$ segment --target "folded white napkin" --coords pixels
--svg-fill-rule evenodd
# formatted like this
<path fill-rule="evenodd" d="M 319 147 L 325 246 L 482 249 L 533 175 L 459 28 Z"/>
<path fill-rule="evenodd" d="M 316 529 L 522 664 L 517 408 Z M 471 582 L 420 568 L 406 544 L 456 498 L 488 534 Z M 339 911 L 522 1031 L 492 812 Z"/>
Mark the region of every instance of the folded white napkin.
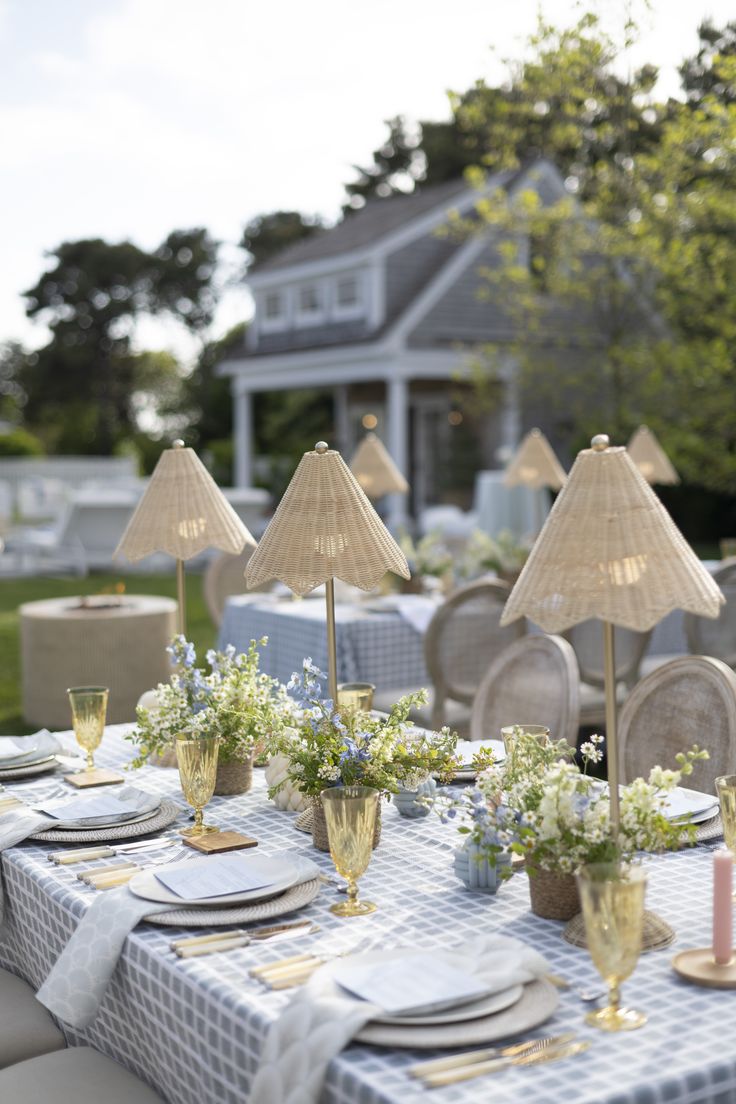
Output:
<path fill-rule="evenodd" d="M 52 817 L 25 808 L 12 810 L 0 816 L 0 852 L 12 847 L 45 828 L 54 826 L 58 822 Z M 2 884 L 0 880 L 0 934 L 4 921 L 4 902 Z"/>
<path fill-rule="evenodd" d="M 260 1062 L 248 1099 L 249 1104 L 316 1104 L 320 1097 L 328 1064 L 379 1011 L 378 1006 L 342 994 L 325 970 L 317 970 L 304 987 L 298 990 L 278 1020 L 273 1023 L 266 1036 Z M 529 982 L 549 971 L 549 966 L 541 955 L 516 939 L 499 936 L 480 936 L 465 943 L 458 953 L 465 959 L 461 967 L 486 983 L 492 992 L 500 992 L 512 986 Z M 453 961 L 459 963 L 453 949 Z"/>
<path fill-rule="evenodd" d="M 420 635 L 424 635 L 432 619 L 438 608 L 438 603 L 433 597 L 416 595 L 395 596 L 391 601 L 402 618 Z"/>
<path fill-rule="evenodd" d="M 144 917 L 181 909 L 181 904 L 162 905 L 135 896 L 126 885 L 116 889 L 99 893 L 90 905 L 37 995 L 37 999 L 54 1015 L 64 1022 L 75 1027 L 85 1027 L 95 1018 L 128 935 Z M 298 854 L 283 852 L 281 857 L 288 857 L 298 868 L 297 885 L 319 876 L 319 869 L 314 862 Z"/>

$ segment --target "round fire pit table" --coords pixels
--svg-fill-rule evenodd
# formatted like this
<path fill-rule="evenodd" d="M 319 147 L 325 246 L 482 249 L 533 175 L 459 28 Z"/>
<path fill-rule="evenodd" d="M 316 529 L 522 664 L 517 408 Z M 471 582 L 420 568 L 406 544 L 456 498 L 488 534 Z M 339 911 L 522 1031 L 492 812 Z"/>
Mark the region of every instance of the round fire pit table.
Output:
<path fill-rule="evenodd" d="M 57 729 L 70 728 L 70 711 L 66 691 L 71 686 L 102 685 L 110 688 L 107 723 L 121 723 L 135 720 L 135 705 L 144 691 L 168 680 L 171 670 L 166 648 L 175 633 L 177 604 L 173 599 L 138 595 L 126 595 L 118 599 L 105 597 L 83 599 L 71 597 L 26 603 L 20 606 L 22 685 L 23 716 L 28 724 Z"/>

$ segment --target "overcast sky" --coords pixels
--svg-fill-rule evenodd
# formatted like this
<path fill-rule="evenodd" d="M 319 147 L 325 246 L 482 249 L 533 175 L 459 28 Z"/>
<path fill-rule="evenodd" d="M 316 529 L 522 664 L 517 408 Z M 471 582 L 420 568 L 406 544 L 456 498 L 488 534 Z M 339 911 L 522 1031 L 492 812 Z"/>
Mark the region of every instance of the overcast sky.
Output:
<path fill-rule="evenodd" d="M 44 328 L 25 319 L 20 292 L 34 284 L 44 266 L 44 252 L 64 240 L 99 236 L 111 241 L 129 238 L 146 248 L 156 245 L 171 229 L 203 225 L 222 241 L 236 243 L 245 222 L 255 214 L 286 207 L 336 218 L 353 162 L 366 162 L 386 133 L 381 121 L 400 112 L 414 118 L 447 118 L 446 89 L 466 89 L 477 77 L 501 78 L 503 57 L 519 57 L 541 6 L 533 0 L 289 0 L 0 0 L 0 341 L 15 338 L 37 346 L 45 340 Z M 633 0 L 642 34 L 626 63 L 634 67 L 648 60 L 660 66 L 662 95 L 677 93 L 676 65 L 696 48 L 698 22 L 710 15 L 719 26 L 734 16 L 733 0 L 652 0 L 649 9 Z M 573 0 L 542 0 L 543 15 L 559 25 L 572 23 L 581 9 Z M 248 312 L 247 298 L 235 292 L 228 295 L 216 323 L 220 332 Z M 614 33 L 620 34 L 626 0 L 599 0 L 597 7 Z M 141 341 L 185 348 L 173 327 L 142 330 Z"/>

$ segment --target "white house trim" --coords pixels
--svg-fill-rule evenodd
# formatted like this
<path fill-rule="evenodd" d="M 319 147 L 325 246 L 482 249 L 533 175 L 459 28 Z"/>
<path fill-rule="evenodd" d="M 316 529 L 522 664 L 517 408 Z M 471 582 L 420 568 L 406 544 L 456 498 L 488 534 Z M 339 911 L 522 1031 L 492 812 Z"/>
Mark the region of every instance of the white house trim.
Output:
<path fill-rule="evenodd" d="M 401 248 L 445 223 L 449 210 L 457 210 L 461 213 L 471 210 L 483 195 L 488 193 L 469 189 L 465 192 L 459 191 L 447 204 L 408 221 L 403 227 L 390 231 L 369 246 L 326 257 L 260 272 L 256 269 L 248 278 L 248 283 L 255 289 L 264 290 L 271 286 L 282 284 L 285 277 L 291 282 L 335 274 L 346 269 L 351 269 L 383 259 L 387 254 Z M 502 183 L 497 180 L 488 188 L 488 192 L 495 191 Z"/>
<path fill-rule="evenodd" d="M 472 238 L 461 247 L 439 271 L 437 275 L 427 286 L 410 304 L 386 334 L 385 341 L 393 347 L 399 347 L 404 345 L 409 335 L 432 308 L 471 264 L 478 259 L 490 239 L 490 235 L 483 234 Z"/>

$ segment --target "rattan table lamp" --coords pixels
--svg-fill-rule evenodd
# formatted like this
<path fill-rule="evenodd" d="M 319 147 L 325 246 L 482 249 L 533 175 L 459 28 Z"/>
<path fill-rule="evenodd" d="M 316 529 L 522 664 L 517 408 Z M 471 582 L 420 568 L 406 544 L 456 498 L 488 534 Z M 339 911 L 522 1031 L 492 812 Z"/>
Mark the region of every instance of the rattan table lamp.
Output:
<path fill-rule="evenodd" d="M 682 535 L 623 447 L 611 448 L 605 435 L 594 437 L 591 448 L 580 452 L 503 610 L 501 626 L 525 615 L 548 632 L 557 633 L 591 617 L 603 621 L 608 772 L 611 795 L 611 820 L 615 832 L 619 823 L 618 779 L 619 771 L 617 738 L 613 625 L 640 631 L 648 630 L 673 609 L 681 609 L 716 619 L 725 597 Z"/>
<path fill-rule="evenodd" d="M 184 446 L 183 441 L 174 441 L 173 447 L 162 451 L 147 488 L 129 522 L 113 556 L 124 555 L 133 563 L 154 552 L 165 552 L 176 559 L 178 606 L 178 631 L 184 635 L 186 627 L 184 574 L 184 562 L 210 547 L 234 554 L 241 552 L 246 545 L 257 543 L 193 450 Z"/>
<path fill-rule="evenodd" d="M 387 494 L 398 493 L 408 493 L 409 485 L 379 438 L 372 432 L 367 434 L 360 443 L 350 463 L 350 469 L 369 498 L 377 499 Z"/>
<path fill-rule="evenodd" d="M 545 435 L 535 427 L 524 438 L 509 462 L 504 478 L 504 483 L 508 486 L 525 485 L 533 489 L 548 487 L 558 491 L 565 483 L 567 477 Z"/>
<path fill-rule="evenodd" d="M 509 462 L 504 477 L 504 484 L 509 487 L 524 485 L 535 491 L 539 492 L 548 487 L 556 491 L 564 485 L 567 477 L 546 437 L 538 428 L 534 428 L 524 438 Z M 536 494 L 536 507 L 537 532 L 541 530 L 545 519 L 545 505 L 540 494 Z"/>
<path fill-rule="evenodd" d="M 325 582 L 326 593 L 329 693 L 333 701 L 337 700 L 336 645 L 334 610 L 334 577 L 367 591 L 375 586 L 388 570 L 408 579 L 410 574 L 405 556 L 378 516 L 360 485 L 337 451 L 329 449 L 326 443 L 318 442 L 313 450 L 304 454 L 273 517 L 247 567 L 246 580 L 250 588 L 274 578 L 284 582 L 295 594 L 303 595 Z"/>
<path fill-rule="evenodd" d="M 679 484 L 680 479 L 675 469 L 653 432 L 649 430 L 647 426 L 641 425 L 632 436 L 628 445 L 628 452 L 630 457 L 648 483 L 652 484 L 671 485 Z"/>

